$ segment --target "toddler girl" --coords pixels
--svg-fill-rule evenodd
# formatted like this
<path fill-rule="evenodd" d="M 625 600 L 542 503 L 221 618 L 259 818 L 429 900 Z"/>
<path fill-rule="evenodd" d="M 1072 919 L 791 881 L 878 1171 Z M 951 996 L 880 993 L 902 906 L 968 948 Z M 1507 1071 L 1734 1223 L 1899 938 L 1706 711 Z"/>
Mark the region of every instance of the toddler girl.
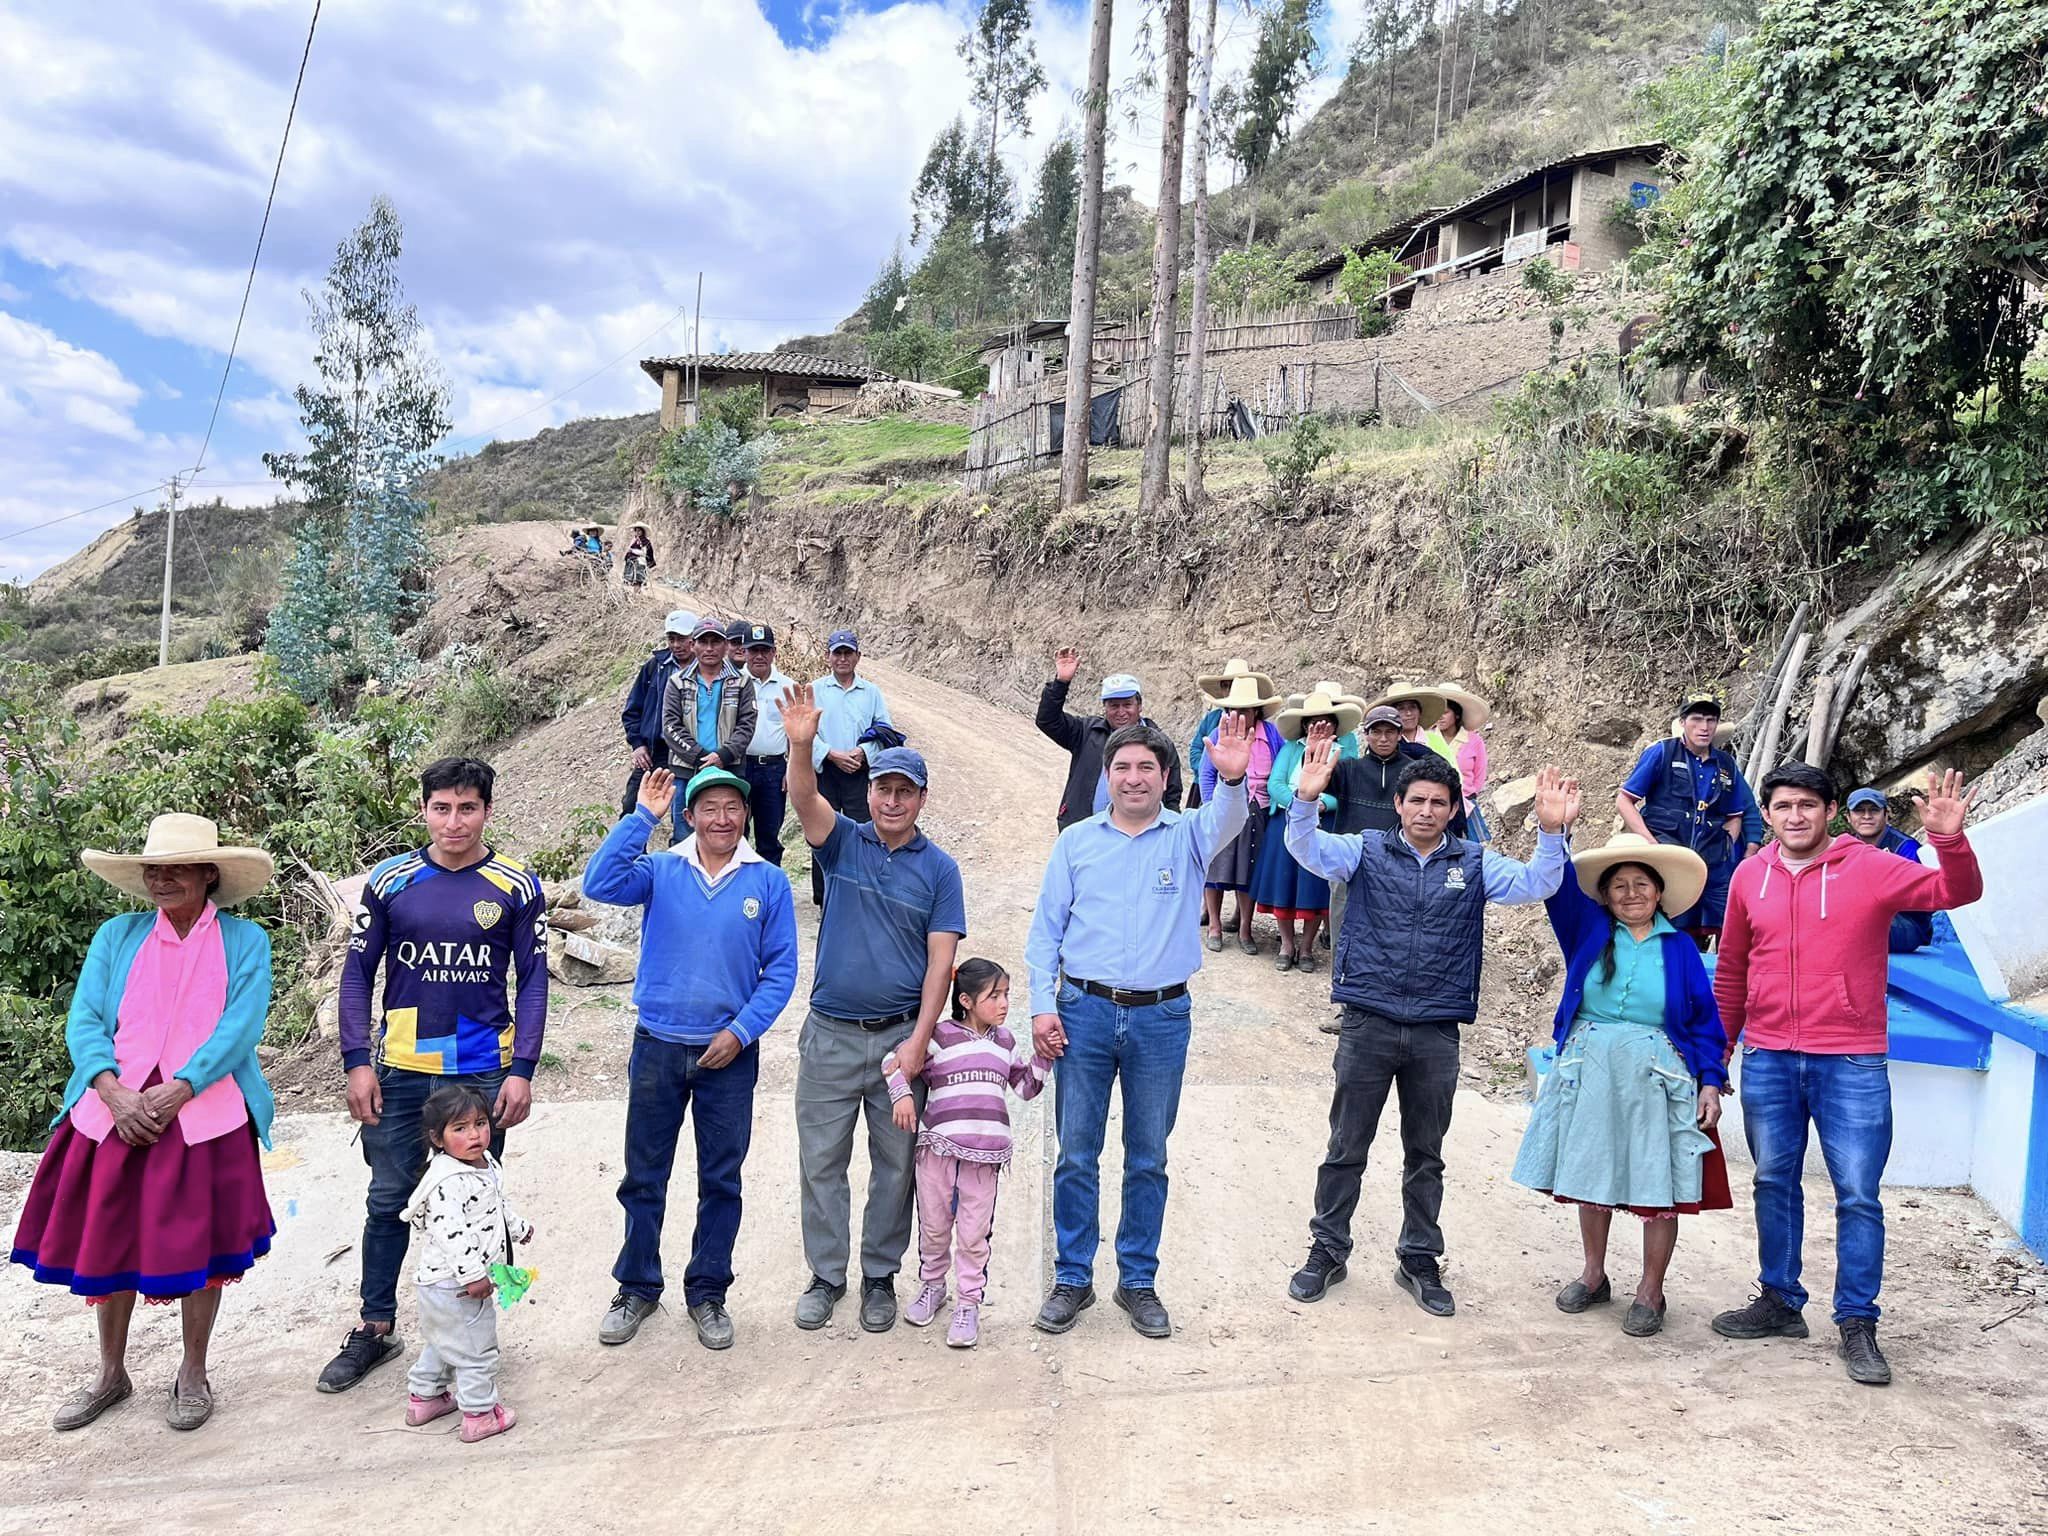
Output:
<path fill-rule="evenodd" d="M 474 1442 L 508 1431 L 516 1421 L 514 1411 L 499 1401 L 496 1383 L 499 1359 L 491 1265 L 511 1262 L 511 1242 L 528 1243 L 535 1229 L 511 1210 L 502 1191 L 499 1166 L 488 1150 L 492 1132 L 488 1100 L 474 1087 L 450 1083 L 432 1091 L 421 1110 L 421 1128 L 435 1151 L 402 1216 L 416 1229 L 419 1256 L 415 1276 L 423 1348 L 409 1375 L 408 1425 L 421 1426 L 462 1408 L 461 1441 Z"/>
<path fill-rule="evenodd" d="M 1008 1163 L 1012 1149 L 1004 1085 L 1027 1100 L 1040 1094 L 1052 1065 L 1048 1058 L 1019 1050 L 1006 1025 L 1010 980 L 1002 967 L 986 959 L 970 959 L 955 970 L 951 1017 L 937 1024 L 920 1077 L 929 1088 L 916 1156 L 916 1182 L 921 1234 L 921 1288 L 904 1313 L 906 1322 L 919 1327 L 930 1324 L 947 1297 L 946 1284 L 952 1251 L 957 1249 L 959 1300 L 951 1315 L 947 1341 L 951 1347 L 971 1348 L 978 1340 L 978 1310 L 986 1277 L 999 1171 Z M 911 1090 L 891 1052 L 883 1061 L 896 1125 L 907 1131 L 917 1124 Z"/>

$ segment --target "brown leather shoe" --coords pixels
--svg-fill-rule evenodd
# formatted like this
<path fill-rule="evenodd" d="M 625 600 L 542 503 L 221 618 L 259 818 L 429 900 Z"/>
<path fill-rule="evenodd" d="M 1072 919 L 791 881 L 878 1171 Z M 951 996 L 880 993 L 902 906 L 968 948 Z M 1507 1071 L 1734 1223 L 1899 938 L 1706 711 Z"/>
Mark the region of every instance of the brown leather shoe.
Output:
<path fill-rule="evenodd" d="M 166 1411 L 166 1422 L 174 1429 L 184 1431 L 196 1430 L 210 1418 L 214 1405 L 209 1383 L 203 1382 L 196 1393 L 183 1392 L 174 1378 L 171 1389 L 169 1406 Z"/>
<path fill-rule="evenodd" d="M 52 1419 L 54 1430 L 65 1431 L 79 1429 L 93 1422 L 107 1410 L 128 1398 L 132 1393 L 132 1383 L 125 1374 L 108 1387 L 96 1393 L 90 1386 L 78 1388 L 64 1397 Z"/>

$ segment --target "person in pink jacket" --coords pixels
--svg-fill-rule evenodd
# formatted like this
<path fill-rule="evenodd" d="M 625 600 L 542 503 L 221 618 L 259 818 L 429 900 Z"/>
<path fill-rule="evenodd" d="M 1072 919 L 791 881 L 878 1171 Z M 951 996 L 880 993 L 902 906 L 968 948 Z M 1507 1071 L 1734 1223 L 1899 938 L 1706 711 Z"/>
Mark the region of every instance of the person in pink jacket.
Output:
<path fill-rule="evenodd" d="M 1968 803 L 1960 773 L 1930 773 L 1921 809 L 1922 829 L 1941 862 L 1937 869 L 1914 864 L 1848 835 L 1830 836 L 1837 790 L 1827 774 L 1803 763 L 1772 770 L 1762 785 L 1763 814 L 1777 841 L 1737 867 L 1731 882 L 1713 991 L 1732 1051 L 1740 1043 L 1743 1129 L 1755 1163 L 1754 1193 L 1760 1258 L 1759 1293 L 1746 1306 L 1715 1316 L 1712 1328 L 1728 1338 L 1806 1337 L 1805 1291 L 1800 1282 L 1804 1213 L 1801 1180 L 1810 1123 L 1817 1133 L 1835 1191 L 1837 1263 L 1833 1315 L 1849 1377 L 1861 1384 L 1886 1385 L 1892 1373 L 1875 1340 L 1884 1251 L 1884 1220 L 1878 1185 L 1890 1150 L 1892 1128 L 1886 996 L 1890 919 L 1901 911 L 1963 907 L 1978 899 L 1984 887 L 1977 860 L 1963 832 Z"/>

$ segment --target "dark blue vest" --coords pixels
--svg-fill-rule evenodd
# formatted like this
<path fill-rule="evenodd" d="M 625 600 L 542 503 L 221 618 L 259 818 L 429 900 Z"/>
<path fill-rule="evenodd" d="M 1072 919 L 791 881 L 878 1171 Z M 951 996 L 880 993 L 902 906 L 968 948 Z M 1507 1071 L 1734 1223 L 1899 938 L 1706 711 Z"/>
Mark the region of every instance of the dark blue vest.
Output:
<path fill-rule="evenodd" d="M 1397 832 L 1363 832 L 1361 862 L 1351 881 L 1343 925 L 1336 941 L 1332 998 L 1405 1022 L 1467 1022 L 1475 1017 L 1479 995 L 1485 897 L 1482 845 L 1450 836 L 1424 861 L 1419 861 Z"/>
<path fill-rule="evenodd" d="M 1715 795 L 1703 809 L 1695 793 L 1692 755 L 1676 737 L 1661 743 L 1664 767 L 1640 807 L 1642 818 L 1660 842 L 1694 849 L 1711 865 L 1724 861 L 1732 851 L 1721 826 L 1735 811 L 1735 787 L 1741 771 L 1731 754 L 1719 748 L 1710 749 L 1710 760 L 1718 771 Z"/>

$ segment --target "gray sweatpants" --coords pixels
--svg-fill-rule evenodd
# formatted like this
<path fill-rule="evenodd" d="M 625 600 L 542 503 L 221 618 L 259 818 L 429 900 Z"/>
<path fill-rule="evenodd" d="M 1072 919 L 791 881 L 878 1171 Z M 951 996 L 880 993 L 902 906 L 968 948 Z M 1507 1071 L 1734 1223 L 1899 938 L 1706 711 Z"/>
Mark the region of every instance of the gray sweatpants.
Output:
<path fill-rule="evenodd" d="M 416 1289 L 423 1348 L 409 1371 L 409 1389 L 414 1396 L 431 1399 L 447 1391 L 452 1381 L 458 1407 L 467 1414 L 488 1412 L 499 1400 L 496 1382 L 500 1359 L 494 1294 L 472 1299 L 456 1288 L 420 1285 Z"/>
<path fill-rule="evenodd" d="M 913 1233 L 915 1133 L 896 1128 L 882 1067 L 883 1057 L 911 1036 L 913 1023 L 873 1032 L 813 1011 L 808 1014 L 800 1036 L 795 1098 L 801 1178 L 801 1225 L 806 1258 L 813 1275 L 835 1286 L 846 1285 L 851 1241 L 849 1168 L 857 1122 L 865 1112 L 870 1170 L 862 1227 L 861 1274 L 866 1279 L 892 1278 L 899 1269 Z M 924 1097 L 923 1083 L 911 1085 L 921 1114 Z"/>

